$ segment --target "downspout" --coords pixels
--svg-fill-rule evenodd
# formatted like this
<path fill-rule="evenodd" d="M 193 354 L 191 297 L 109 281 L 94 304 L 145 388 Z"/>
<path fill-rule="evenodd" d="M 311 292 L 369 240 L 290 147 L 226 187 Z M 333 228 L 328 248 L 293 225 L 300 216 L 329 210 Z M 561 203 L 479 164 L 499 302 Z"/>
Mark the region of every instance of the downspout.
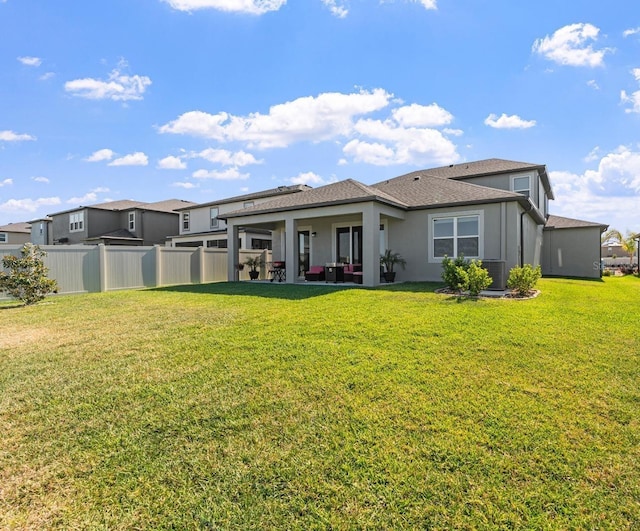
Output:
<path fill-rule="evenodd" d="M 523 220 L 525 215 L 532 210 L 532 205 L 531 201 L 527 197 L 527 204 L 526 208 L 520 215 L 520 267 L 524 267 L 524 233 Z"/>

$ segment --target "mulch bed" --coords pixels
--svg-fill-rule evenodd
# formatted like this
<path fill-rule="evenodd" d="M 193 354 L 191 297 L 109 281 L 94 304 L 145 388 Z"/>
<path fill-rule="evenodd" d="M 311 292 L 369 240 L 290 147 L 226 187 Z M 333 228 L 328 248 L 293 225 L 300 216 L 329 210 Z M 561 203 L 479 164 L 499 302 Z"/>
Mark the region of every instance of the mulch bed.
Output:
<path fill-rule="evenodd" d="M 540 290 L 533 290 L 527 295 L 521 295 L 514 291 L 505 293 L 497 292 L 491 295 L 481 294 L 477 296 L 472 296 L 467 292 L 461 292 L 447 288 L 442 288 L 435 290 L 435 293 L 450 295 L 455 297 L 468 298 L 504 299 L 527 300 L 535 298 L 540 294 Z"/>

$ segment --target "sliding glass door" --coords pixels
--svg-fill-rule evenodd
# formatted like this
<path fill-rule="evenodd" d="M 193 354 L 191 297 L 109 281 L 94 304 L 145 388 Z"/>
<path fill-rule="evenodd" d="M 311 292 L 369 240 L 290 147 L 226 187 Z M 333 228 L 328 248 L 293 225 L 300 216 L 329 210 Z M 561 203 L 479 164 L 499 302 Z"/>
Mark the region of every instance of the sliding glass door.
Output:
<path fill-rule="evenodd" d="M 336 262 L 362 264 L 362 226 L 354 226 L 350 227 L 340 227 L 336 228 Z"/>

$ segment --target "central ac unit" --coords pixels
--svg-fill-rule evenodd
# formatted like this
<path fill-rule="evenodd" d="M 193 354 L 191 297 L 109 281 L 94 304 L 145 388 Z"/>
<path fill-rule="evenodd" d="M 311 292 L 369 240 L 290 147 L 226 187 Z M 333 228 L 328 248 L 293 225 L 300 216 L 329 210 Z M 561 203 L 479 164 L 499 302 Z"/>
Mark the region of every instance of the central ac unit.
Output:
<path fill-rule="evenodd" d="M 490 290 L 506 290 L 506 262 L 503 260 L 494 260 L 488 259 L 486 260 L 482 260 L 483 267 L 488 271 L 489 275 L 492 279 L 492 284 L 487 288 Z"/>

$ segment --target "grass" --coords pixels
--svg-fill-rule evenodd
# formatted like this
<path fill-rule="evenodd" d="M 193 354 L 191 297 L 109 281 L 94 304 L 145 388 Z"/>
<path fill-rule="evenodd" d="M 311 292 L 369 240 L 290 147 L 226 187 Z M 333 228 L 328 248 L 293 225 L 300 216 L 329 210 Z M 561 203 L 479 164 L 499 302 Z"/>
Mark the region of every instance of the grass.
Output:
<path fill-rule="evenodd" d="M 374 290 L 239 283 L 55 297 L 33 307 L 4 306 L 0 311 L 4 331 L 0 336 L 0 529 L 633 529 L 640 521 L 640 341 L 639 337 L 640 279 L 627 277 L 595 282 L 544 278 L 539 284 L 542 294 L 534 300 L 461 300 L 433 293 L 435 284 L 404 284 Z"/>

